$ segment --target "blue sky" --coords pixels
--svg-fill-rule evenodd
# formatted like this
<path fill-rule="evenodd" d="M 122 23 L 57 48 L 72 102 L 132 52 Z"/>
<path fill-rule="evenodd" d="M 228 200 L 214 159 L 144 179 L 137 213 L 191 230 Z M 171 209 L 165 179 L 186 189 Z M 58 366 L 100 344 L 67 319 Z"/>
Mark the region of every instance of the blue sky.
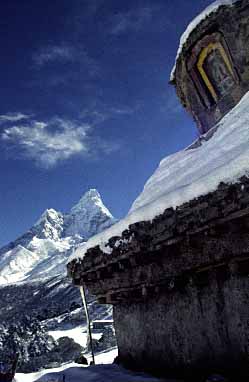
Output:
<path fill-rule="evenodd" d="M 0 62 L 1 101 L 0 106 L 0 245 L 13 240 L 28 229 L 47 207 L 67 212 L 88 188 L 97 188 L 101 194 L 104 202 L 116 218 L 120 218 L 126 214 L 134 200 L 141 191 L 145 182 L 163 157 L 188 145 L 198 134 L 192 120 L 182 108 L 176 98 L 174 88 L 167 83 L 174 61 L 180 36 L 191 19 L 211 2 L 207 0 L 62 0 L 9 0 L 1 3 L 0 41 L 2 52 Z"/>

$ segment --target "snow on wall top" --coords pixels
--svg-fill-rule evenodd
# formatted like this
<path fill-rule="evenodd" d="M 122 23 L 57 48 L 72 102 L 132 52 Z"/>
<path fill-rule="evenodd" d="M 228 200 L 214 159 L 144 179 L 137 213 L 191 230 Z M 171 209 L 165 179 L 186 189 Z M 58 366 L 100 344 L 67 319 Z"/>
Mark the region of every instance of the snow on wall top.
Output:
<path fill-rule="evenodd" d="M 235 182 L 244 175 L 249 175 L 249 91 L 236 107 L 229 112 L 219 123 L 214 129 L 214 133 L 211 139 L 205 141 L 205 136 L 201 137 L 200 141 L 200 145 L 192 145 L 191 147 L 167 157 L 162 160 L 158 168 L 145 185 L 144 190 L 134 202 L 127 216 L 112 227 L 93 237 L 87 242 L 79 247 L 73 255 L 69 258 L 69 262 L 75 258 L 83 258 L 88 249 L 99 245 L 103 252 L 107 253 L 111 253 L 111 248 L 106 244 L 111 237 L 117 236 L 121 236 L 122 232 L 127 229 L 130 224 L 141 221 L 152 220 L 156 216 L 164 212 L 168 207 L 176 207 L 195 198 L 216 190 L 220 182 L 230 183 Z"/>
<path fill-rule="evenodd" d="M 236 2 L 239 0 L 216 0 L 202 11 L 199 15 L 194 18 L 188 26 L 184 33 L 182 35 L 180 39 L 180 42 L 175 61 L 175 63 L 172 69 L 170 76 L 170 82 L 174 81 L 177 61 L 182 51 L 183 47 L 187 41 L 190 35 L 197 26 L 205 19 L 213 13 L 217 11 L 220 7 L 225 5 L 230 6 L 231 6 Z"/>

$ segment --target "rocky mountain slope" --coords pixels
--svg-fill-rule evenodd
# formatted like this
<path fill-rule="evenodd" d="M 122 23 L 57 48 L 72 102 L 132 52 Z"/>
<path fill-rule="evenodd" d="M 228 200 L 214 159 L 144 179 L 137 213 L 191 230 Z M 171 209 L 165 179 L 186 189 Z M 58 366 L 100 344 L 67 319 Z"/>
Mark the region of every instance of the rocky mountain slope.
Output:
<path fill-rule="evenodd" d="M 109 210 L 105 207 L 97 190 L 92 189 L 85 193 L 78 203 L 73 207 L 69 213 L 63 214 L 53 209 L 47 209 L 30 230 L 13 242 L 0 249 L 0 285 L 4 285 L 24 281 L 28 281 L 53 277 L 59 274 L 65 274 L 66 270 L 65 266 L 67 258 L 78 245 L 86 240 L 93 235 L 112 225 L 115 221 Z"/>
<path fill-rule="evenodd" d="M 77 329 L 85 326 L 85 316 L 79 291 L 66 276 L 66 262 L 69 256 L 79 244 L 85 241 L 90 237 L 113 224 L 115 220 L 109 211 L 104 205 L 99 194 L 96 190 L 90 189 L 66 215 L 53 209 L 47 209 L 29 231 L 6 246 L 0 249 L 0 299 L 1 303 L 0 312 L 0 362 L 13 358 L 17 351 L 20 355 L 18 370 L 25 372 L 36 371 L 43 367 L 47 367 L 52 363 L 59 365 L 75 358 L 84 349 L 68 335 L 68 329 Z M 105 306 L 99 306 L 93 298 L 87 294 L 91 319 L 110 319 L 112 315 L 111 307 Z M 62 338 L 56 339 L 50 336 L 50 330 L 60 331 Z"/>

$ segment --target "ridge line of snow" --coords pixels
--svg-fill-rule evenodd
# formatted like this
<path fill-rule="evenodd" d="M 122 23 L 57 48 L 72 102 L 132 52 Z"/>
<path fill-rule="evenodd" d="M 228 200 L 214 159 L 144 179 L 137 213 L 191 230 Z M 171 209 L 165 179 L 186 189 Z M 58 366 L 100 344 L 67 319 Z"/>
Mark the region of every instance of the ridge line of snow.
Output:
<path fill-rule="evenodd" d="M 149 221 L 154 219 L 158 215 L 162 214 L 166 209 L 171 207 L 175 208 L 191 200 L 200 196 L 216 190 L 218 186 L 221 182 L 231 183 L 235 182 L 244 175 L 249 175 L 249 91 L 242 99 L 216 126 L 216 130 L 210 139 L 203 139 L 197 147 L 191 148 L 191 146 L 181 151 L 162 159 L 158 168 L 146 183 L 142 192 L 134 202 L 127 216 L 116 224 L 103 232 L 91 238 L 85 243 L 79 246 L 75 253 L 69 258 L 68 263 L 73 260 L 83 259 L 88 249 L 92 248 L 99 245 L 102 251 L 107 254 L 111 254 L 112 250 L 108 245 L 108 240 L 112 237 L 116 236 L 120 237 L 122 233 L 131 224 L 141 221 Z"/>

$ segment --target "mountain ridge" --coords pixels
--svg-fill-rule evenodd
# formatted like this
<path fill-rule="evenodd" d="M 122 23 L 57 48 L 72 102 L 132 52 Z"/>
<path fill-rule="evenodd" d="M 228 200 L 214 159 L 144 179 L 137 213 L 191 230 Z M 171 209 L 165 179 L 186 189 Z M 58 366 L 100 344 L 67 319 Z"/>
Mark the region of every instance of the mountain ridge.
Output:
<path fill-rule="evenodd" d="M 46 209 L 37 221 L 28 231 L 0 249 L 0 285 L 5 285 L 22 281 L 30 281 L 52 277 L 66 272 L 65 264 L 68 257 L 77 246 L 93 235 L 100 232 L 116 222 L 114 217 L 103 203 L 100 195 L 96 189 L 89 189 L 71 209 L 69 213 L 62 213 L 52 208 Z"/>

